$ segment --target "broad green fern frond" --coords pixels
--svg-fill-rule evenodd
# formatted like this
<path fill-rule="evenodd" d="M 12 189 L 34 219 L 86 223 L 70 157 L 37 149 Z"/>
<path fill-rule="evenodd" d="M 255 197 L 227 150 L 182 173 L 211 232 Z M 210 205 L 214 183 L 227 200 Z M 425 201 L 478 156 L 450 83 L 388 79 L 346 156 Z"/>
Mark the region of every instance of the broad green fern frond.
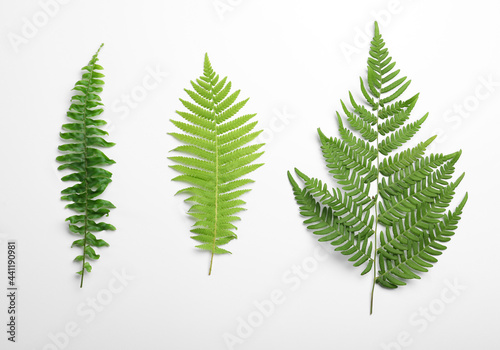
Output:
<path fill-rule="evenodd" d="M 84 273 L 93 270 L 88 260 L 97 260 L 100 256 L 95 252 L 94 247 L 108 246 L 108 243 L 101 239 L 97 239 L 94 233 L 106 230 L 115 230 L 115 226 L 102 222 L 95 221 L 108 215 L 111 209 L 115 207 L 111 202 L 97 198 L 107 187 L 111 181 L 112 174 L 101 167 L 116 163 L 107 157 L 99 148 L 111 147 L 115 144 L 101 138 L 109 133 L 99 128 L 107 123 L 103 120 L 98 118 L 103 111 L 101 99 L 99 95 L 102 89 L 104 75 L 98 71 L 103 69 L 98 63 L 98 54 L 103 45 L 99 49 L 86 66 L 82 68 L 84 72 L 81 79 L 74 86 L 75 93 L 71 100 L 71 104 L 66 116 L 73 121 L 62 126 L 63 132 L 59 135 L 66 142 L 57 148 L 65 154 L 57 157 L 57 161 L 64 163 L 57 169 L 61 170 L 68 169 L 73 173 L 62 177 L 62 181 L 78 182 L 76 184 L 63 190 L 61 199 L 73 202 L 66 206 L 79 214 L 68 217 L 70 231 L 80 236 L 71 246 L 80 248 L 83 252 L 74 259 L 83 265 L 77 273 L 81 276 L 80 288 L 83 286 Z"/>
<path fill-rule="evenodd" d="M 406 76 L 402 77 L 387 49 L 376 22 L 375 31 L 371 44 L 367 66 L 367 79 L 360 78 L 360 88 L 364 101 L 360 104 L 349 91 L 349 105 L 341 100 L 342 109 L 347 121 L 347 127 L 338 112 L 337 116 L 340 138 L 328 138 L 319 130 L 321 149 L 330 173 L 339 186 L 331 191 L 319 180 L 308 176 L 296 169 L 297 176 L 305 183 L 302 189 L 289 171 L 288 176 L 301 214 L 307 218 L 304 222 L 314 234 L 323 236 L 319 241 L 328 241 L 357 266 L 365 265 L 361 275 L 373 270 L 373 288 L 376 283 L 384 287 L 391 288 L 406 285 L 406 280 L 417 279 L 437 262 L 437 256 L 441 254 L 456 229 L 467 199 L 467 194 L 453 211 L 446 212 L 464 175 L 452 182 L 456 163 L 461 155 L 461 151 L 447 155 L 434 154 L 424 157 L 426 149 L 436 136 L 407 149 L 400 150 L 404 144 L 413 138 L 427 118 L 428 113 L 413 122 L 410 115 L 418 101 L 419 93 L 406 100 L 398 100 L 406 91 L 410 83 Z M 370 314 L 373 307 L 373 291 L 372 287 Z M 372 194 L 369 187 L 374 183 L 375 188 Z"/>
<path fill-rule="evenodd" d="M 257 152 L 265 144 L 249 144 L 263 131 L 254 131 L 258 121 L 251 121 L 257 114 L 237 115 L 249 99 L 237 102 L 240 90 L 231 93 L 232 84 L 226 78 L 220 79 L 212 67 L 207 55 L 205 55 L 203 75 L 195 82 L 191 81 L 192 90 L 185 90 L 192 101 L 180 100 L 187 111 L 176 111 L 185 121 L 170 120 L 181 132 L 170 133 L 173 137 L 185 144 L 172 149 L 190 156 L 174 156 L 168 158 L 179 164 L 170 167 L 182 174 L 172 180 L 188 183 L 189 187 L 182 189 L 177 193 L 187 193 L 191 196 L 185 200 L 194 203 L 188 212 L 196 221 L 191 232 L 195 234 L 192 238 L 201 243 L 197 248 L 211 252 L 209 275 L 211 274 L 214 254 L 231 253 L 221 247 L 237 237 L 235 233 L 236 227 L 233 222 L 240 220 L 237 214 L 243 210 L 245 202 L 238 197 L 251 190 L 240 188 L 254 181 L 244 177 L 264 164 L 253 164 L 264 152 Z"/>

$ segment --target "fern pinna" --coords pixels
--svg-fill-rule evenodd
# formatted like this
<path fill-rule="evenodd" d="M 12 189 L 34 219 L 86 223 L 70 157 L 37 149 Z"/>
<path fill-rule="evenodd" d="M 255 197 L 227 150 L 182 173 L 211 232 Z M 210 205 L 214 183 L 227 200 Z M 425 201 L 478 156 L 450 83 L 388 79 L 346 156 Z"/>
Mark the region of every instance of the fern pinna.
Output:
<path fill-rule="evenodd" d="M 192 238 L 201 243 L 195 247 L 211 252 L 209 275 L 211 274 L 214 254 L 231 253 L 221 247 L 236 238 L 234 221 L 241 220 L 237 215 L 243 209 L 245 202 L 238 197 L 251 190 L 240 188 L 254 181 L 243 177 L 264 164 L 251 164 L 264 153 L 257 151 L 265 144 L 248 144 L 263 131 L 254 131 L 257 121 L 250 122 L 257 114 L 236 115 L 245 105 L 249 99 L 236 102 L 241 90 L 230 93 L 232 85 L 225 76 L 221 80 L 212 67 L 207 54 L 205 55 L 203 75 L 195 82 L 191 81 L 192 90 L 184 89 L 192 101 L 179 99 L 187 111 L 176 111 L 185 121 L 170 121 L 184 133 L 168 133 L 184 144 L 172 150 L 186 154 L 191 156 L 174 156 L 168 158 L 179 164 L 170 166 L 181 174 L 172 180 L 188 183 L 189 186 L 176 193 L 186 193 L 191 196 L 185 200 L 194 203 L 188 212 L 196 221 L 191 232 L 195 234 Z"/>
<path fill-rule="evenodd" d="M 76 184 L 63 190 L 61 199 L 73 202 L 66 206 L 79 214 L 68 217 L 70 231 L 80 236 L 71 246 L 78 247 L 83 252 L 74 259 L 80 263 L 82 268 L 77 272 L 80 276 L 80 287 L 82 287 L 85 273 L 92 270 L 89 260 L 97 260 L 100 256 L 95 252 L 94 247 L 109 246 L 104 240 L 96 238 L 93 232 L 97 232 L 105 230 L 115 230 L 115 226 L 102 222 L 94 221 L 108 215 L 111 209 L 116 207 L 110 202 L 102 199 L 96 199 L 106 188 L 111 181 L 112 174 L 101 166 L 115 164 L 98 148 L 114 146 L 114 143 L 108 142 L 102 138 L 107 132 L 99 128 L 107 123 L 103 120 L 98 118 L 103 111 L 100 95 L 104 82 L 101 78 L 105 76 L 100 72 L 103 68 L 97 64 L 101 46 L 86 66 L 82 68 L 84 72 L 81 79 L 74 86 L 75 93 L 71 100 L 71 104 L 66 116 L 73 121 L 62 126 L 61 139 L 68 141 L 57 148 L 65 154 L 57 157 L 57 161 L 64 163 L 57 169 L 61 170 L 68 169 L 73 173 L 62 177 L 62 181 L 78 182 Z"/>
<path fill-rule="evenodd" d="M 373 269 L 370 314 L 373 310 L 373 296 L 375 284 L 388 288 L 395 288 L 406 284 L 405 280 L 420 279 L 419 273 L 425 272 L 437 262 L 436 256 L 440 255 L 456 229 L 467 198 L 467 194 L 453 211 L 446 211 L 464 174 L 452 182 L 452 176 L 461 151 L 446 155 L 440 154 L 424 155 L 426 147 L 434 140 L 435 136 L 410 148 L 393 153 L 413 137 L 426 119 L 427 114 L 409 124 L 410 114 L 418 99 L 418 93 L 406 100 L 397 100 L 409 86 L 410 80 L 398 76 L 400 72 L 391 58 L 375 22 L 375 30 L 369 53 L 367 82 L 360 78 L 360 88 L 364 101 L 360 104 L 349 92 L 349 106 L 341 100 L 341 105 L 350 128 L 346 127 L 341 116 L 337 113 L 340 138 L 328 138 L 318 129 L 322 152 L 329 171 L 340 186 L 329 191 L 326 184 L 296 169 L 297 176 L 304 182 L 304 188 L 300 187 L 289 171 L 288 176 L 302 215 L 308 218 L 304 222 L 314 234 L 322 236 L 318 241 L 329 242 L 355 266 L 363 266 L 362 276 Z M 370 187 L 374 182 L 377 188 L 370 193 Z M 358 133 L 361 137 L 356 136 L 350 129 Z"/>

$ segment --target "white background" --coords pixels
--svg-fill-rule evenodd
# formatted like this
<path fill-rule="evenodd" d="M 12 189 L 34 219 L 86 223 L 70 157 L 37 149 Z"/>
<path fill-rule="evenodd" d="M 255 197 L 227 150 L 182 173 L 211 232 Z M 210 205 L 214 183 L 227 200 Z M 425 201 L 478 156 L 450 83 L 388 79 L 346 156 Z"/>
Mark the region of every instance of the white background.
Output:
<path fill-rule="evenodd" d="M 19 329 L 17 345 L 9 344 L 2 325 L 0 348 L 5 349 L 216 349 L 427 349 L 497 349 L 500 304 L 498 270 L 498 144 L 500 81 L 500 3 L 493 1 L 299 1 L 295 0 L 71 1 L 46 9 L 36 1 L 1 1 L 0 18 L 1 119 L 0 136 L 0 262 L 6 262 L 6 239 L 18 240 Z M 455 199 L 470 194 L 459 229 L 437 265 L 420 280 L 397 290 L 376 289 L 374 315 L 369 316 L 370 276 L 363 276 L 327 244 L 321 246 L 302 223 L 285 174 L 295 166 L 334 185 L 322 161 L 316 131 L 319 126 L 328 135 L 337 136 L 334 114 L 349 90 L 359 96 L 358 78 L 365 75 L 368 47 L 365 35 L 372 36 L 373 20 L 378 18 L 386 44 L 402 72 L 413 80 L 408 94 L 421 93 L 413 118 L 431 113 L 416 139 L 421 140 L 439 132 L 434 151 L 448 153 L 463 149 L 456 173 L 467 172 Z M 208 277 L 209 254 L 196 250 L 188 232 L 191 224 L 183 197 L 174 195 L 183 185 L 169 181 L 176 174 L 169 168 L 168 151 L 178 144 L 165 133 L 174 130 L 168 119 L 173 118 L 190 80 L 201 75 L 204 52 L 208 52 L 216 72 L 228 76 L 243 97 L 252 97 L 244 112 L 257 112 L 260 127 L 265 130 L 265 165 L 250 176 L 255 180 L 237 229 L 239 238 L 227 247 L 234 254 L 215 258 L 213 276 Z M 64 219 L 71 214 L 58 197 L 63 185 L 56 165 L 58 134 L 69 106 L 70 90 L 100 43 L 106 43 L 99 57 L 106 74 L 103 97 L 110 138 L 118 144 L 106 153 L 118 163 L 112 166 L 113 182 L 102 197 L 117 205 L 107 220 L 119 229 L 101 236 L 112 245 L 99 251 L 102 255 L 81 290 L 75 273 L 79 266 L 71 261 L 78 254 Z M 268 305 L 271 294 L 281 294 L 280 304 L 264 316 L 255 303 Z M 0 324 L 7 323 L 7 299 L 0 298 Z M 124 94 L 139 97 L 134 108 L 125 107 Z M 121 285 L 114 274 L 131 274 L 134 278 Z M 6 286 L 6 266 L 0 263 L 0 286 Z M 453 293 L 446 284 L 456 283 L 465 288 Z M 227 347 L 227 337 L 241 339 L 234 347 Z M 150 83 L 145 96 L 139 96 L 145 79 Z M 255 324 L 251 329 L 237 329 L 243 321 Z M 77 329 L 70 336 L 62 335 L 68 325 Z M 298 267 L 303 271 L 300 279 L 293 271 Z M 149 76 L 159 70 L 156 83 Z M 219 13 L 213 4 L 226 5 Z M 456 114 L 457 105 L 466 112 Z"/>

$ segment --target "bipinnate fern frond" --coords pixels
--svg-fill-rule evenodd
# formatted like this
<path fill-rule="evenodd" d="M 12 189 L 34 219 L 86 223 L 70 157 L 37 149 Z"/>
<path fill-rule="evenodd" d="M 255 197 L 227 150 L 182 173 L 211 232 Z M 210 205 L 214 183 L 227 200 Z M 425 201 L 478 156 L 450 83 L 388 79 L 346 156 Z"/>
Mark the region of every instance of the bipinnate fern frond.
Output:
<path fill-rule="evenodd" d="M 101 167 L 116 163 L 107 157 L 99 148 L 111 147 L 115 144 L 107 141 L 102 137 L 109 134 L 99 127 L 107 123 L 99 117 L 103 111 L 100 95 L 104 82 L 101 78 L 105 76 L 99 72 L 103 69 L 98 63 L 98 54 L 103 45 L 99 49 L 86 66 L 82 68 L 84 72 L 81 79 L 74 86 L 75 93 L 71 99 L 71 103 L 67 116 L 72 122 L 62 125 L 63 132 L 59 134 L 66 142 L 57 148 L 65 154 L 57 157 L 57 161 L 64 163 L 57 169 L 61 170 L 68 169 L 73 173 L 62 177 L 62 181 L 78 182 L 76 184 L 63 190 L 61 199 L 73 202 L 66 206 L 79 214 L 68 217 L 70 231 L 81 237 L 73 242 L 72 246 L 81 249 L 82 253 L 74 259 L 81 264 L 82 268 L 77 272 L 81 277 L 80 287 L 82 287 L 85 273 L 93 270 L 88 260 L 97 260 L 101 256 L 95 253 L 94 247 L 109 246 L 104 240 L 96 238 L 94 233 L 106 230 L 115 230 L 115 226 L 102 222 L 95 221 L 108 215 L 111 209 L 115 207 L 111 202 L 97 198 L 104 191 L 111 181 L 112 174 Z"/>
<path fill-rule="evenodd" d="M 366 81 L 360 78 L 360 89 L 365 101 L 359 103 L 349 91 L 349 103 L 340 102 L 349 127 L 345 126 L 341 115 L 337 113 L 340 138 L 328 138 L 319 130 L 321 148 L 330 173 L 339 185 L 331 191 L 319 180 L 308 176 L 296 169 L 297 176 L 305 182 L 302 189 L 289 171 L 288 176 L 301 214 L 307 218 L 304 222 L 313 233 L 322 237 L 318 240 L 331 243 L 356 266 L 363 266 L 362 276 L 373 269 L 374 277 L 371 299 L 370 314 L 373 308 L 373 289 L 376 283 L 389 289 L 405 285 L 407 280 L 416 279 L 434 265 L 457 228 L 467 197 L 467 193 L 454 210 L 447 210 L 464 175 L 452 182 L 456 163 L 461 155 L 461 151 L 447 155 L 435 154 L 424 156 L 427 146 L 434 140 L 435 136 L 405 150 L 396 152 L 417 133 L 429 114 L 410 122 L 410 115 L 418 99 L 418 94 L 404 100 L 398 100 L 410 85 L 410 80 L 400 76 L 375 23 L 375 32 L 370 48 Z M 377 188 L 370 194 L 370 188 L 374 183 Z"/>
<path fill-rule="evenodd" d="M 185 144 L 172 149 L 190 156 L 173 156 L 168 158 L 179 164 L 170 166 L 181 174 L 172 180 L 186 182 L 189 186 L 179 191 L 191 195 L 185 200 L 194 203 L 188 212 L 196 221 L 191 232 L 195 234 L 192 238 L 201 243 L 195 247 L 211 252 L 209 275 L 211 274 L 214 255 L 231 253 L 221 247 L 237 237 L 235 233 L 236 226 L 232 223 L 241 219 L 236 215 L 243 210 L 245 202 L 238 197 L 251 190 L 241 188 L 254 181 L 244 177 L 264 164 L 253 164 L 263 153 L 257 151 L 265 144 L 248 144 L 263 131 L 253 131 L 258 121 L 251 121 L 257 114 L 236 115 L 247 103 L 248 99 L 236 102 L 241 90 L 231 92 L 232 85 L 225 76 L 221 80 L 212 67 L 207 54 L 205 57 L 203 75 L 191 82 L 192 90 L 184 89 L 192 101 L 180 100 L 187 111 L 176 111 L 185 121 L 170 120 L 181 132 L 169 133 L 175 138 Z"/>

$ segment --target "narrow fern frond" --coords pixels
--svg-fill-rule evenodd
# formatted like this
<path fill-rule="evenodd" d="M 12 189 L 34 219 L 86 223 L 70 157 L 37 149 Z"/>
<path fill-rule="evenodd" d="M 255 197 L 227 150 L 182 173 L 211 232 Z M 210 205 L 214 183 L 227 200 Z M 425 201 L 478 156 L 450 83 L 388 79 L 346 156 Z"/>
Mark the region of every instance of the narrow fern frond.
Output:
<path fill-rule="evenodd" d="M 112 173 L 100 167 L 116 163 L 102 152 L 99 148 L 111 147 L 115 144 L 107 141 L 102 137 L 109 134 L 98 127 L 107 124 L 103 119 L 95 119 L 100 116 L 103 111 L 101 99 L 99 95 L 104 84 L 102 70 L 102 66 L 98 65 L 98 55 L 103 45 L 101 45 L 88 64 L 82 68 L 84 72 L 81 79 L 75 85 L 70 107 L 67 116 L 74 121 L 62 125 L 63 132 L 59 136 L 67 142 L 57 148 L 65 154 L 56 158 L 57 161 L 63 163 L 58 170 L 70 169 L 72 173 L 61 178 L 63 182 L 70 181 L 78 183 L 63 190 L 61 199 L 72 202 L 65 206 L 82 215 L 75 215 L 68 217 L 70 231 L 82 237 L 73 242 L 72 247 L 79 247 L 83 252 L 74 259 L 81 264 L 82 268 L 77 272 L 80 276 L 80 287 L 83 287 L 84 273 L 93 270 L 88 260 L 96 260 L 100 257 L 93 248 L 108 246 L 108 243 L 101 239 L 97 239 L 93 233 L 108 230 L 116 230 L 113 225 L 102 222 L 96 222 L 95 220 L 109 215 L 110 209 L 116 208 L 111 202 L 95 198 L 102 194 L 111 182 Z"/>
<path fill-rule="evenodd" d="M 192 238 L 200 243 L 196 248 L 211 252 L 209 275 L 211 275 L 214 255 L 231 253 L 220 247 L 237 238 L 235 233 L 236 227 L 233 222 L 240 220 L 238 213 L 244 210 L 245 202 L 238 198 L 250 190 L 240 188 L 254 181 L 244 177 L 264 164 L 253 164 L 264 153 L 259 151 L 264 144 L 249 144 L 263 131 L 255 131 L 258 122 L 252 120 L 257 114 L 237 115 L 246 104 L 248 99 L 237 102 L 240 90 L 231 93 L 232 85 L 225 76 L 222 80 L 214 71 L 207 55 L 205 55 L 203 75 L 191 83 L 193 90 L 184 89 L 191 101 L 180 99 L 181 103 L 190 112 L 176 111 L 185 121 L 170 120 L 181 132 L 168 133 L 183 144 L 171 150 L 183 153 L 189 156 L 173 156 L 168 159 L 178 164 L 169 166 L 181 174 L 171 180 L 188 183 L 189 186 L 177 192 L 191 195 L 185 200 L 194 203 L 187 213 L 195 219 Z"/>

